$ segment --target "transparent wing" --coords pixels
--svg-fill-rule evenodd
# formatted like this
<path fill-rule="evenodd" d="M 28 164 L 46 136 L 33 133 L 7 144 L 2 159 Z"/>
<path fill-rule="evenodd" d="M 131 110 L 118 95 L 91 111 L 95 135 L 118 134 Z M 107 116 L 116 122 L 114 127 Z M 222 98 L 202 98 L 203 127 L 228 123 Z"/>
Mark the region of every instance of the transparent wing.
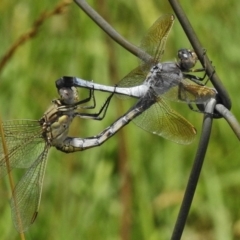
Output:
<path fill-rule="evenodd" d="M 179 102 L 190 103 L 203 103 L 207 102 L 210 98 L 215 98 L 216 94 L 216 92 L 214 89 L 204 86 L 199 85 L 191 81 L 186 79 L 182 79 L 179 83 L 179 84 L 172 87 L 166 92 L 160 96 L 168 100 Z M 167 76 L 163 78 L 166 80 L 164 81 L 168 81 L 168 76 Z"/>
<path fill-rule="evenodd" d="M 128 74 L 119 82 L 118 86 L 123 87 L 129 87 L 136 86 L 142 84 L 145 79 L 147 74 L 152 66 L 157 62 L 160 61 L 164 51 L 168 35 L 174 22 L 174 16 L 170 14 L 159 17 L 156 21 L 148 30 L 146 34 L 143 38 L 140 45 L 140 48 L 153 57 L 153 61 L 151 62 L 146 62 L 148 63 L 141 62 L 140 66 L 136 68 Z"/>
<path fill-rule="evenodd" d="M 141 85 L 144 81 L 146 77 L 146 72 L 144 71 L 143 70 L 141 66 L 138 66 L 125 76 L 117 85 L 117 86 L 122 87 L 131 87 L 139 85 Z"/>
<path fill-rule="evenodd" d="M 27 230 L 29 226 L 33 223 L 37 216 L 38 211 L 40 203 L 42 188 L 43 180 L 46 167 L 48 150 L 49 150 L 49 146 L 45 145 L 43 152 L 40 154 L 36 160 L 23 176 L 19 183 L 15 187 L 11 201 L 12 216 L 14 224 L 16 228 L 19 232 L 23 232 Z"/>
<path fill-rule="evenodd" d="M 156 134 L 174 142 L 181 144 L 189 144 L 193 141 L 196 134 L 196 130 L 193 125 L 180 115 L 169 107 L 162 98 L 158 98 L 156 103 L 154 104 L 132 121 L 136 124 L 136 125 L 149 132 Z"/>
<path fill-rule="evenodd" d="M 140 47 L 142 49 L 154 58 L 154 62 L 151 64 L 155 64 L 160 61 L 162 56 L 164 53 L 164 51 L 167 39 L 174 22 L 174 16 L 171 14 L 167 14 L 158 18 L 154 23 L 148 30 L 146 34 L 143 38 L 141 42 Z"/>
<path fill-rule="evenodd" d="M 34 160 L 36 160 L 38 156 L 42 153 L 45 144 L 41 134 L 42 130 L 40 125 L 38 121 L 24 120 L 13 120 L 9 121 L 2 122 L 2 126 L 4 134 L 4 140 L 7 147 L 8 154 L 6 158 L 2 143 L 3 139 L 1 135 L 0 138 L 0 178 L 6 175 L 7 171 L 6 163 L 6 159 L 8 159 L 10 166 L 10 170 L 13 168 L 26 168 L 30 167 Z"/>

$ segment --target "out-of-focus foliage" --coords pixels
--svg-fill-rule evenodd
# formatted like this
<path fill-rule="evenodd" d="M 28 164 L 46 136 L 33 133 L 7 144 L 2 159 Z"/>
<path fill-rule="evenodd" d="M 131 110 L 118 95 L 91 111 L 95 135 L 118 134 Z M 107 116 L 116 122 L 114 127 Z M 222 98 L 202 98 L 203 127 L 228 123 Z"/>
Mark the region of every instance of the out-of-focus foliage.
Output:
<path fill-rule="evenodd" d="M 199 130 L 195 142 L 189 146 L 181 146 L 145 132 L 131 124 L 98 148 L 67 155 L 52 149 L 50 155 L 45 178 L 39 216 L 26 234 L 26 239 L 110 239 L 144 239 L 148 240 L 169 239 L 175 222 L 201 131 L 202 114 L 191 111 L 183 104 L 174 105 Z M 47 108 L 52 99 L 56 98 L 55 80 L 64 75 L 76 76 L 112 86 L 137 65 L 137 59 L 108 38 L 73 2 L 64 14 L 53 17 L 45 22 L 37 36 L 19 48 L 0 74 L 0 113 L 3 120 L 20 118 L 39 119 Z M 221 240 L 240 239 L 240 168 L 239 143 L 225 120 L 215 120 L 213 126 L 211 139 L 199 183 L 184 234 L 182 239 L 216 239 Z M 239 22 L 240 14 L 240 5 L 238 0 L 210 0 L 180 1 L 194 28 L 230 95 L 233 102 L 232 112 L 240 119 L 240 102 L 237 96 L 240 88 L 239 48 L 240 34 Z M 134 0 L 104 1 L 92 0 L 88 2 L 109 21 L 115 29 L 134 44 L 138 44 L 146 31 L 161 14 L 173 12 L 167 0 Z M 54 7 L 58 1 L 2 0 L 0 6 L 0 34 L 1 38 L 0 51 L 1 57 L 21 34 L 27 31 L 39 14 Z M 82 137 L 95 135 L 124 113 L 132 102 L 125 101 L 121 106 L 116 97 L 111 104 L 106 118 L 100 122 L 78 119 L 72 124 L 71 135 Z M 0 239 L 19 239 L 19 234 L 14 230 L 8 203 L 9 191 L 8 182 L 2 179 L 0 190 Z M 174 60 L 178 49 L 190 46 L 177 20 L 167 42 L 164 60 Z M 96 97 L 99 108 L 108 94 L 100 93 Z M 82 95 L 87 90 L 81 90 Z M 16 175 L 16 181 L 21 177 Z"/>

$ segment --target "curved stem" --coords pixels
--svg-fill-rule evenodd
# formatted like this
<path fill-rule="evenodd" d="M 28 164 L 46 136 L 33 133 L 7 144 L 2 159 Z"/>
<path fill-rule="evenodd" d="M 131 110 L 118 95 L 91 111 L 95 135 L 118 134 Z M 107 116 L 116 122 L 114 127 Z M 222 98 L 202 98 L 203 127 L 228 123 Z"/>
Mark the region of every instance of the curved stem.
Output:
<path fill-rule="evenodd" d="M 221 104 L 217 104 L 215 108 L 221 115 L 222 116 L 223 116 L 230 126 L 235 134 L 238 138 L 240 141 L 240 125 L 236 118 L 235 117 L 225 106 Z"/>
<path fill-rule="evenodd" d="M 97 24 L 100 28 L 116 42 L 134 55 L 139 58 L 146 62 L 152 60 L 152 57 L 139 48 L 132 44 L 120 35 L 109 23 L 105 20 L 90 6 L 89 6 L 85 0 L 74 0 L 77 5 Z"/>

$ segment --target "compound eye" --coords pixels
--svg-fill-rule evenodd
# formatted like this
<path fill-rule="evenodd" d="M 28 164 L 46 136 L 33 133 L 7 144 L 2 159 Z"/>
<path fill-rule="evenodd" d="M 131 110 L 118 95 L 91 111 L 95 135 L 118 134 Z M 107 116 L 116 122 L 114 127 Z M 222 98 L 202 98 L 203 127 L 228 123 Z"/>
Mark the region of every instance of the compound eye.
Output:
<path fill-rule="evenodd" d="M 192 58 L 196 60 L 198 60 L 198 58 L 195 52 L 193 51 L 191 51 Z"/>
<path fill-rule="evenodd" d="M 184 50 L 186 51 L 182 51 L 182 56 L 184 59 L 188 59 L 189 57 L 190 55 L 191 57 L 191 51 L 189 50 Z"/>

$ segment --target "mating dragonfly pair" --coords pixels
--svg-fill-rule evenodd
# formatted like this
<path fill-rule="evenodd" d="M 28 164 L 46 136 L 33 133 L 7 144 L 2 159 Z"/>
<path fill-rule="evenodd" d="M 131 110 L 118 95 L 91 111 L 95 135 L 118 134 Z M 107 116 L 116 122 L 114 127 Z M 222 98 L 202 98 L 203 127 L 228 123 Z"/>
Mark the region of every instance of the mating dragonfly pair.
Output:
<path fill-rule="evenodd" d="M 166 100 L 170 100 L 190 104 L 204 104 L 211 98 L 216 97 L 216 91 L 199 83 L 201 79 L 190 73 L 198 60 L 194 52 L 182 48 L 178 53 L 179 62 L 168 62 L 160 63 L 165 47 L 167 37 L 174 21 L 174 15 L 165 15 L 158 19 L 148 31 L 146 35 L 142 40 L 140 47 L 150 56 L 149 61 L 143 62 L 119 82 L 118 86 L 112 87 L 99 84 L 73 77 L 63 77 L 56 81 L 60 98 L 53 101 L 50 107 L 39 121 L 21 120 L 6 121 L 1 124 L 2 134 L 0 140 L 7 145 L 7 151 L 0 145 L 0 177 L 4 176 L 14 168 L 27 168 L 26 172 L 14 190 L 11 202 L 12 215 L 15 226 L 20 233 L 26 231 L 36 218 L 38 212 L 41 196 L 43 179 L 47 161 L 47 153 L 52 146 L 64 152 L 69 152 L 81 151 L 92 147 L 99 146 L 132 120 L 140 127 L 152 133 L 181 144 L 188 144 L 192 142 L 196 134 L 194 126 L 167 105 Z M 114 93 L 138 98 L 137 103 L 111 125 L 96 136 L 85 138 L 74 138 L 68 136 L 68 131 L 74 117 L 87 118 L 97 120 L 104 118 L 111 99 Z M 81 113 L 81 109 L 95 108 L 95 98 L 93 93 L 97 90 L 111 93 L 98 113 L 94 114 Z M 76 87 L 88 88 L 90 93 L 87 99 L 79 101 Z M 93 106 L 85 106 L 91 99 L 93 100 Z"/>

